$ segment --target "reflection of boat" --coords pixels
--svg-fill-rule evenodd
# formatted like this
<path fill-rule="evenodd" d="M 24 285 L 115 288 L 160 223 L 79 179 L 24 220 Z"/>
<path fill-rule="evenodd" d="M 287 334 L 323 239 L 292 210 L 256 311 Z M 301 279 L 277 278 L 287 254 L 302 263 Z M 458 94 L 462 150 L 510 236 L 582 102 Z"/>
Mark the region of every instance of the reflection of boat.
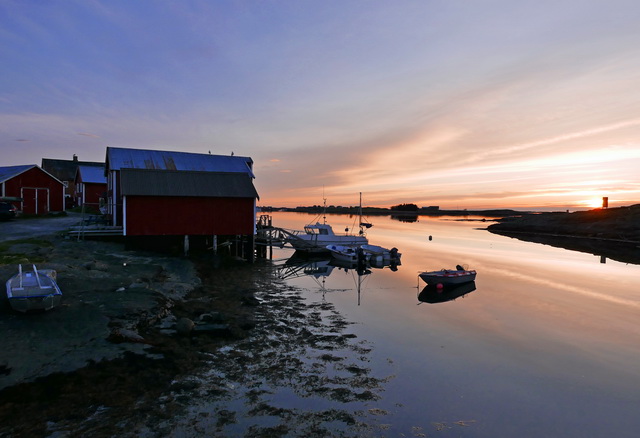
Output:
<path fill-rule="evenodd" d="M 291 258 L 287 259 L 284 263 L 276 266 L 279 278 L 284 279 L 295 278 L 305 276 L 310 276 L 316 279 L 318 279 L 329 276 L 334 268 L 334 266 L 330 265 L 330 258 L 304 258 L 294 254 Z"/>
<path fill-rule="evenodd" d="M 443 285 L 458 284 L 475 281 L 476 275 L 476 270 L 467 270 L 458 265 L 455 270 L 450 270 L 444 269 L 436 271 L 423 272 L 419 274 L 420 278 L 429 284 L 435 284 L 439 283 Z"/>
<path fill-rule="evenodd" d="M 418 295 L 418 299 L 420 302 L 431 303 L 440 303 L 454 300 L 471 292 L 477 289 L 474 281 L 453 285 L 447 285 L 439 288 L 436 284 L 428 284 Z"/>
<path fill-rule="evenodd" d="M 56 271 L 52 270 L 38 270 L 34 264 L 32 272 L 23 272 L 22 265 L 18 265 L 19 272 L 6 282 L 6 291 L 9 302 L 14 310 L 22 312 L 26 312 L 32 310 L 49 310 L 58 305 L 61 300 L 62 294 L 55 280 L 56 276 Z"/>
<path fill-rule="evenodd" d="M 372 272 L 369 265 L 362 260 L 359 262 L 355 261 L 355 262 L 344 261 L 333 258 L 329 264 L 347 272 L 351 272 L 354 277 L 354 281 L 357 288 L 357 304 L 361 305 L 361 292 L 363 284 L 368 277 Z"/>

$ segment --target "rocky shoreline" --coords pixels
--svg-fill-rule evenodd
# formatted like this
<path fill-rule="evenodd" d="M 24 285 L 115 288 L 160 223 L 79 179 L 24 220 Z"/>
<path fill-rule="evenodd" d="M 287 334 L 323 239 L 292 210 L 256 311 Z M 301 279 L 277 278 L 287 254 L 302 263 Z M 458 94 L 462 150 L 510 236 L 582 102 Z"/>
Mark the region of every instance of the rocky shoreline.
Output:
<path fill-rule="evenodd" d="M 348 332 L 348 325 L 329 303 L 303 301 L 300 293 L 276 279 L 268 260 L 252 265 L 228 260 L 218 267 L 210 255 L 192 259 L 125 250 L 122 244 L 112 242 L 78 241 L 57 234 L 0 243 L 0 277 L 7 278 L 15 273 L 17 263 L 37 263 L 39 268 L 56 270 L 63 295 L 63 305 L 46 313 L 27 315 L 11 312 L 5 298 L 0 315 L 0 417 L 0 437 L 29 436 L 149 436 L 188 435 L 279 436 L 289 433 L 298 436 L 359 435 L 386 413 L 366 405 L 378 399 L 386 376 L 372 376 L 366 365 L 370 347 Z M 331 408 L 283 409 L 273 405 L 270 398 L 283 390 L 295 397 L 324 399 Z"/>
<path fill-rule="evenodd" d="M 632 206 L 565 213 L 554 212 L 550 213 L 529 214 L 518 217 L 503 218 L 496 223 L 487 227 L 488 231 L 520 239 L 593 254 L 627 263 L 640 263 L 640 204 Z"/>

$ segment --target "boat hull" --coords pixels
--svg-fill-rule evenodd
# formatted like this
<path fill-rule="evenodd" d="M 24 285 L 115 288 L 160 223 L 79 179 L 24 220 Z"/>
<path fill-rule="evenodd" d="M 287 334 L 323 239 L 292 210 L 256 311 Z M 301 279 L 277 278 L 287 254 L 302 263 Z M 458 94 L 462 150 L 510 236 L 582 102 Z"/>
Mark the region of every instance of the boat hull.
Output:
<path fill-rule="evenodd" d="M 340 236 L 336 235 L 332 236 L 312 235 L 302 235 L 288 238 L 287 241 L 295 250 L 309 252 L 328 252 L 327 246 L 333 245 L 338 246 L 359 246 L 367 243 L 369 241 L 363 236 Z"/>
<path fill-rule="evenodd" d="M 46 311 L 52 309 L 60 304 L 62 298 L 61 294 L 54 293 L 44 296 L 18 297 L 9 298 L 9 302 L 13 310 L 24 313 L 31 311 L 35 311 L 42 310 Z"/>
<path fill-rule="evenodd" d="M 326 248 L 331 254 L 334 259 L 344 262 L 351 263 L 357 263 L 360 261 L 364 261 L 364 254 L 362 251 L 358 251 L 355 247 L 344 246 L 340 245 L 327 245 Z"/>
<path fill-rule="evenodd" d="M 472 270 L 471 271 L 463 270 L 465 271 L 455 270 L 443 270 L 439 271 L 424 272 L 418 275 L 419 277 L 428 284 L 456 285 L 475 281 L 476 277 L 476 271 Z"/>

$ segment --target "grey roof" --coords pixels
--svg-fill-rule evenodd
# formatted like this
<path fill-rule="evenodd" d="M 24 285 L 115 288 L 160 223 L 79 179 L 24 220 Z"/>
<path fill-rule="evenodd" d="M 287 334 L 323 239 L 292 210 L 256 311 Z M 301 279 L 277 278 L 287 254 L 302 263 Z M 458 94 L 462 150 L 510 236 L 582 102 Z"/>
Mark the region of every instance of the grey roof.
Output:
<path fill-rule="evenodd" d="M 107 179 L 105 175 L 105 165 L 103 164 L 99 166 L 86 166 L 82 165 L 78 166 L 77 172 L 81 175 L 82 182 L 87 183 L 107 183 Z"/>
<path fill-rule="evenodd" d="M 260 198 L 248 173 L 228 172 L 173 171 L 161 170 L 131 169 L 122 168 L 120 174 L 121 194 L 125 196 L 173 196 L 196 197 L 225 197 Z"/>
<path fill-rule="evenodd" d="M 35 165 L 19 165 L 15 166 L 0 167 L 0 183 L 8 180 L 34 167 L 38 167 Z"/>
<path fill-rule="evenodd" d="M 104 163 L 84 161 L 79 161 L 76 159 L 70 160 L 42 158 L 42 168 L 46 171 L 62 181 L 73 181 L 76 174 L 77 167 L 81 165 L 86 166 L 101 166 L 104 170 Z"/>
<path fill-rule="evenodd" d="M 201 154 L 171 151 L 148 150 L 108 147 L 106 161 L 108 170 L 118 170 L 128 168 L 141 169 L 218 172 L 238 172 L 247 173 L 253 177 L 252 166 L 253 162 L 251 158 L 242 156 Z"/>

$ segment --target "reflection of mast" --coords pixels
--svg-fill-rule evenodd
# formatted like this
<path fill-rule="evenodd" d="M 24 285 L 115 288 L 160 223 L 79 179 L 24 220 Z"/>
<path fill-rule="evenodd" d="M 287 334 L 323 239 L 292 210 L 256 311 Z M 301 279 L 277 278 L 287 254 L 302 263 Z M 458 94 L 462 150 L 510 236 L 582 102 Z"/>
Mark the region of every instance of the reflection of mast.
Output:
<path fill-rule="evenodd" d="M 358 267 L 356 271 L 358 277 L 357 282 L 357 305 L 360 306 L 361 302 L 361 289 L 364 277 L 369 275 L 370 273 L 371 275 L 371 270 L 364 268 Z"/>

